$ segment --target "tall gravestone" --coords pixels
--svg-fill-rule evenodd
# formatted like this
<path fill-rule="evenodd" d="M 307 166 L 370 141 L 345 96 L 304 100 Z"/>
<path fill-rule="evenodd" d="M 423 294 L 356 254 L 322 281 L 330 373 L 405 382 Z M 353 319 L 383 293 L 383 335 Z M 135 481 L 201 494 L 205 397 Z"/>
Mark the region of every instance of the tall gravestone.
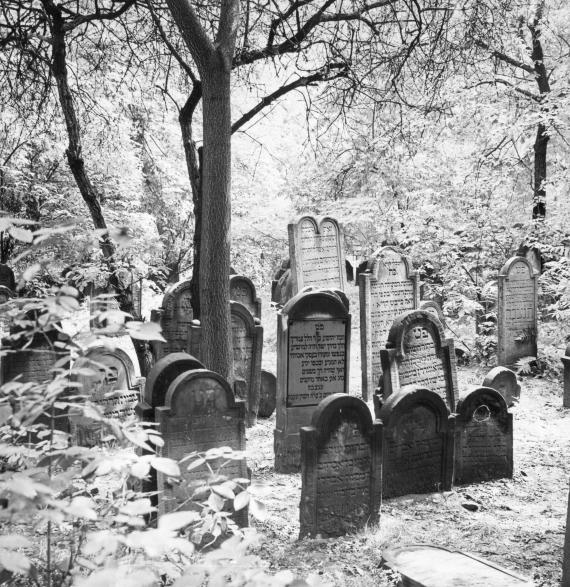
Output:
<path fill-rule="evenodd" d="M 256 319 L 261 320 L 261 301 L 258 296 L 257 298 L 256 289 L 252 281 L 247 277 L 240 275 L 232 275 L 230 278 L 230 299 L 239 302 L 245 306 Z"/>
<path fill-rule="evenodd" d="M 498 364 L 502 366 L 513 366 L 520 358 L 528 356 L 537 357 L 537 276 L 528 260 L 522 257 L 511 257 L 500 270 L 498 281 Z"/>
<path fill-rule="evenodd" d="M 377 387 L 382 376 L 382 367 L 380 351 L 386 345 L 388 333 L 394 319 L 404 311 L 416 309 L 419 303 L 419 290 L 418 275 L 412 269 L 410 261 L 394 247 L 385 247 L 375 252 L 367 263 L 367 270 L 359 274 L 361 347 L 362 365 L 362 394 L 365 402 Z"/>
<path fill-rule="evenodd" d="M 230 306 L 232 333 L 232 342 L 234 366 L 234 375 L 236 379 L 241 379 L 246 382 L 244 387 L 246 395 L 240 399 L 246 400 L 248 426 L 255 424 L 259 407 L 261 368 L 263 341 L 263 328 L 254 318 L 248 308 L 239 302 L 231 301 Z"/>
<path fill-rule="evenodd" d="M 181 374 L 172 382 L 166 394 L 164 406 L 156 408 L 155 416 L 164 444 L 160 451 L 160 456 L 178 461 L 188 454 L 195 451 L 202 452 L 215 448 L 229 447 L 236 451 L 245 451 L 245 404 L 242 400 L 236 399 L 230 386 L 224 378 L 218 374 L 204 369 L 196 369 Z M 175 510 L 202 509 L 192 501 L 192 495 L 196 485 L 203 484 L 210 474 L 206 466 L 194 468 L 188 471 L 186 466 L 182 466 L 182 483 L 170 484 L 164 474 L 159 471 L 157 475 L 157 488 L 160 493 L 158 503 L 158 516 Z M 229 478 L 248 478 L 246 459 L 231 460 L 220 468 L 227 459 L 221 458 L 207 462 L 212 469 Z M 240 510 L 236 514 L 236 522 L 241 525 L 247 525 L 247 511 Z"/>
<path fill-rule="evenodd" d="M 73 366 L 74 375 L 73 379 L 80 384 L 79 392 L 98 407 L 106 418 L 115 418 L 121 421 L 135 418 L 135 408 L 140 400 L 144 379 L 137 376 L 134 364 L 126 353 L 118 349 L 113 351 L 103 347 L 93 347 L 87 351 L 85 356 L 78 359 Z M 101 444 L 106 430 L 100 421 L 84 416 L 81 412 L 75 413 L 72 408 L 69 415 L 70 423 L 70 430 L 73 444 L 83 446 L 95 446 Z"/>
<path fill-rule="evenodd" d="M 344 259 L 344 240 L 342 228 L 334 218 L 324 217 L 320 220 L 312 216 L 303 216 L 296 222 L 288 225 L 290 258 L 291 262 L 292 296 L 308 286 L 345 291 L 346 285 L 346 271 Z"/>
<path fill-rule="evenodd" d="M 564 372 L 564 376 L 563 403 L 563 407 L 567 408 L 570 407 L 570 345 L 568 345 L 565 352 L 565 356 L 561 358 L 563 364 Z"/>
<path fill-rule="evenodd" d="M 277 380 L 274 374 L 265 370 L 261 370 L 260 399 L 258 412 L 258 416 L 262 418 L 269 418 L 275 410 L 276 404 Z"/>
<path fill-rule="evenodd" d="M 441 322 L 426 310 L 413 310 L 401 314 L 394 322 L 389 332 L 385 350 L 381 349 L 383 376 L 380 393 L 384 399 L 409 385 L 422 387 L 438 393 L 452 413 L 455 409 L 458 393 L 454 346 L 452 339 L 445 339 Z"/>
<path fill-rule="evenodd" d="M 335 393 L 348 393 L 348 382 L 351 320 L 346 296 L 340 292 L 316 289 L 301 292 L 287 303 L 278 316 L 277 353 L 277 397 L 275 443 L 275 469 L 279 472 L 294 472 L 300 469 L 300 444 L 299 429 L 310 424 L 313 413 L 321 400 Z"/>
<path fill-rule="evenodd" d="M 192 285 L 191 280 L 184 280 L 170 286 L 165 292 L 161 308 L 152 312 L 152 320 L 160 323 L 162 330 L 162 335 L 166 342 L 152 343 L 156 360 L 175 352 L 189 352 L 189 329 L 193 320 L 192 299 L 191 289 Z"/>
<path fill-rule="evenodd" d="M 300 537 L 321 535 L 326 538 L 357 531 L 377 521 L 381 495 L 381 424 L 377 421 L 373 423 L 369 408 L 361 399 L 343 394 L 335 394 L 322 400 L 313 414 L 311 426 L 301 428 L 301 454 L 302 488 L 300 508 Z"/>
<path fill-rule="evenodd" d="M 517 380 L 517 375 L 511 370 L 505 367 L 495 367 L 489 371 L 482 383 L 483 387 L 489 387 L 498 391 L 506 401 L 507 407 L 511 407 L 520 397 L 521 388 Z"/>
<path fill-rule="evenodd" d="M 455 447 L 455 482 L 459 484 L 474 483 L 513 476 L 513 420 L 503 396 L 496 390 L 488 387 L 479 387 L 462 394 L 458 402 L 455 423 L 456 442 Z"/>
<path fill-rule="evenodd" d="M 453 476 L 454 419 L 440 395 L 432 391 L 411 386 L 390 396 L 380 408 L 377 414 L 382 423 L 382 498 L 388 498 L 415 493 L 426 493 L 450 490 Z"/>

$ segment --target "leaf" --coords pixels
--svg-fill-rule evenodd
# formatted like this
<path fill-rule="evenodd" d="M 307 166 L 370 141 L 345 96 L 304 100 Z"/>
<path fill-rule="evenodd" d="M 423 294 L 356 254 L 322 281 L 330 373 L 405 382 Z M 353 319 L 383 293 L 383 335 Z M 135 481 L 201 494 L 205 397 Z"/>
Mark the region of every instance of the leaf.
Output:
<path fill-rule="evenodd" d="M 93 508 L 94 504 L 92 500 L 83 496 L 78 496 L 73 498 L 70 504 L 65 509 L 66 512 L 74 517 L 90 520 L 97 520 L 97 514 Z"/>
<path fill-rule="evenodd" d="M 31 568 L 31 563 L 29 559 L 21 553 L 0 549 L 0 567 L 12 572 L 15 573 L 27 575 Z"/>
<path fill-rule="evenodd" d="M 234 498 L 233 505 L 234 511 L 238 511 L 244 508 L 249 504 L 250 498 L 250 494 L 246 491 L 242 491 Z"/>
<path fill-rule="evenodd" d="M 180 469 L 176 461 L 168 458 L 158 457 L 154 457 L 150 463 L 153 468 L 162 473 L 169 476 L 174 477 L 180 477 L 181 475 Z"/>
<path fill-rule="evenodd" d="M 232 489 L 230 489 L 227 485 L 221 484 L 223 485 L 216 485 L 211 487 L 212 491 L 224 498 L 233 500 L 235 497 L 235 495 Z"/>
<path fill-rule="evenodd" d="M 41 266 L 39 263 L 35 263 L 26 268 L 22 275 L 22 280 L 25 281 L 29 281 L 41 270 Z"/>
<path fill-rule="evenodd" d="M 259 521 L 263 521 L 267 519 L 267 511 L 265 505 L 261 502 L 253 498 L 249 502 L 250 507 L 249 510 L 252 515 Z"/>
<path fill-rule="evenodd" d="M 225 500 L 220 496 L 213 492 L 209 496 L 207 502 L 208 506 L 215 511 L 218 512 L 222 510 L 224 506 Z"/>
<path fill-rule="evenodd" d="M 150 464 L 146 461 L 139 460 L 131 466 L 130 470 L 130 474 L 135 477 L 139 479 L 143 479 L 149 474 L 150 470 Z"/>
<path fill-rule="evenodd" d="M 23 536 L 17 535 L 0 535 L 0 548 L 9 549 L 28 548 L 32 546 L 32 543 L 28 539 Z"/>
<path fill-rule="evenodd" d="M 203 464 L 206 463 L 206 459 L 202 458 L 203 457 L 199 457 L 189 465 L 188 464 L 187 471 L 190 471 L 199 467 Z"/>
<path fill-rule="evenodd" d="M 27 243 L 33 243 L 33 233 L 29 230 L 22 228 L 12 226 L 9 230 L 10 235 L 15 239 Z"/>
<path fill-rule="evenodd" d="M 164 342 L 166 341 L 161 334 L 162 330 L 159 324 L 155 322 L 141 322 L 131 321 L 126 324 L 127 329 L 131 338 L 146 340 L 154 340 Z"/>
<path fill-rule="evenodd" d="M 183 511 L 164 514 L 159 517 L 158 522 L 158 530 L 176 531 L 186 527 L 194 522 L 198 521 L 201 517 L 198 512 L 189 510 L 190 511 Z"/>
<path fill-rule="evenodd" d="M 126 504 L 119 509 L 120 512 L 126 515 L 133 516 L 139 516 L 148 514 L 157 510 L 151 504 L 151 500 L 146 498 L 131 501 Z"/>

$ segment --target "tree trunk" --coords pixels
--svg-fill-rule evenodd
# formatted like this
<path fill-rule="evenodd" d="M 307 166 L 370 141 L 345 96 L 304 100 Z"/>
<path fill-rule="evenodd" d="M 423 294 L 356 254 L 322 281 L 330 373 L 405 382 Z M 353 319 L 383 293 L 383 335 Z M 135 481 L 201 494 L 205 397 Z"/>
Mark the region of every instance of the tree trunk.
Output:
<path fill-rule="evenodd" d="M 533 220 L 544 219 L 546 215 L 546 191 L 545 189 L 547 157 L 547 147 L 549 140 L 544 124 L 539 122 L 534 147 L 534 175 L 533 198 Z"/>

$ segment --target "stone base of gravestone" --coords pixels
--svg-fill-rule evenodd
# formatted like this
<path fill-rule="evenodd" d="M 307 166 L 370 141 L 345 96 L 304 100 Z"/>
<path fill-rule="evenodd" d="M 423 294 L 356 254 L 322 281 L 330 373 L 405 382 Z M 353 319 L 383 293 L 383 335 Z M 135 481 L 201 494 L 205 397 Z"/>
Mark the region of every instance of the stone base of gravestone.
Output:
<path fill-rule="evenodd" d="M 276 404 L 277 380 L 274 374 L 266 370 L 262 370 L 261 373 L 260 398 L 258 414 L 259 418 L 269 418 L 275 410 Z"/>
<path fill-rule="evenodd" d="M 482 384 L 483 387 L 489 387 L 498 391 L 504 398 L 508 407 L 513 406 L 520 398 L 521 387 L 518 382 L 516 373 L 505 367 L 499 367 L 492 368 L 486 376 Z"/>
<path fill-rule="evenodd" d="M 488 387 L 479 387 L 462 394 L 458 402 L 455 423 L 455 483 L 460 484 L 476 483 L 501 478 L 511 478 L 513 474 L 513 418 L 502 395 L 496 390 Z"/>
<path fill-rule="evenodd" d="M 529 580 L 493 563 L 463 552 L 425 544 L 421 544 L 389 549 L 382 553 L 383 563 L 400 574 L 402 587 L 453 587 L 457 586 L 482 587 L 530 587 L 535 584 Z"/>

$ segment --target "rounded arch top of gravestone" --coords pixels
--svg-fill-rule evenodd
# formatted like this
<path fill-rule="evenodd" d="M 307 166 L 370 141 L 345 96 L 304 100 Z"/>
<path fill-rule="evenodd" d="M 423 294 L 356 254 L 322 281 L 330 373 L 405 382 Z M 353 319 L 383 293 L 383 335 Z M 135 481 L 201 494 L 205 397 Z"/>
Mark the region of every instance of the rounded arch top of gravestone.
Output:
<path fill-rule="evenodd" d="M 0 285 L 0 304 L 5 303 L 12 298 L 15 297 L 15 292 L 9 288 L 3 285 Z"/>
<path fill-rule="evenodd" d="M 342 418 L 344 414 L 352 413 L 356 415 L 356 419 L 362 427 L 361 431 L 365 433 L 372 430 L 373 419 L 370 410 L 367 405 L 362 399 L 342 393 L 335 393 L 321 400 L 314 412 L 311 419 L 311 426 L 315 428 L 317 432 L 317 441 L 319 442 L 330 435 L 330 423 L 334 414 L 338 414 Z"/>
<path fill-rule="evenodd" d="M 498 366 L 491 369 L 487 374 L 483 381 L 482 386 L 488 388 L 494 389 L 500 393 L 506 402 L 507 406 L 513 405 L 515 399 L 519 399 L 521 387 L 518 382 L 516 373 L 510 369 L 500 366 Z"/>
<path fill-rule="evenodd" d="M 349 307 L 349 302 L 347 297 L 342 291 L 316 288 L 310 287 L 306 287 L 300 292 L 288 301 L 281 311 L 282 315 L 287 315 L 289 320 L 293 320 L 301 318 L 306 319 L 319 319 L 324 318 L 328 319 L 335 318 L 342 319 L 348 317 Z"/>
<path fill-rule="evenodd" d="M 74 367 L 80 367 L 85 365 L 98 367 L 98 364 L 105 365 L 107 356 L 119 362 L 123 368 L 127 379 L 125 388 L 129 389 L 133 387 L 137 378 L 135 366 L 133 362 L 127 353 L 120 348 L 110 349 L 104 346 L 94 346 L 87 349 L 86 353 L 75 362 Z"/>
<path fill-rule="evenodd" d="M 436 348 L 436 353 L 439 353 L 445 337 L 442 324 L 432 313 L 427 310 L 409 310 L 399 315 L 394 321 L 389 331 L 386 346 L 387 349 L 395 349 L 398 355 L 404 357 L 405 351 L 406 334 L 414 329 L 418 323 L 423 328 L 428 327 L 433 338 L 433 341 Z"/>
<path fill-rule="evenodd" d="M 230 299 L 242 303 L 256 318 L 261 319 L 261 301 L 259 297 L 257 297 L 255 285 L 251 279 L 245 276 L 236 274 L 230 276 Z"/>
<path fill-rule="evenodd" d="M 243 321 L 250 334 L 253 333 L 256 323 L 254 317 L 247 307 L 240 301 L 230 300 L 230 314 L 239 316 Z"/>
<path fill-rule="evenodd" d="M 418 309 L 427 311 L 431 313 L 438 318 L 444 328 L 445 328 L 445 318 L 441 306 L 436 302 L 432 300 L 422 300 Z"/>
<path fill-rule="evenodd" d="M 499 273 L 499 277 L 503 277 L 508 281 L 519 274 L 522 277 L 536 279 L 537 276 L 531 263 L 526 257 L 518 256 L 513 256 L 507 260 L 500 270 Z M 528 275 L 524 275 L 517 269 L 517 265 L 519 266 L 524 265 L 528 271 Z M 515 269 L 516 273 L 512 274 Z"/>
<path fill-rule="evenodd" d="M 170 385 L 177 377 L 187 371 L 205 368 L 203 363 L 188 353 L 180 352 L 169 354 L 157 361 L 150 371 L 146 380 L 144 395 L 145 401 L 153 408 L 163 405 L 165 396 Z"/>
<path fill-rule="evenodd" d="M 481 386 L 466 390 L 460 395 L 456 407 L 456 411 L 458 423 L 466 423 L 472 420 L 479 422 L 483 422 L 490 419 L 495 420 L 504 431 L 507 431 L 509 424 L 509 416 L 507 404 L 505 399 L 499 391 L 490 387 Z"/>
<path fill-rule="evenodd" d="M 187 278 L 169 286 L 166 290 L 163 298 L 162 307 L 164 318 L 172 318 L 177 317 L 180 312 L 184 313 L 186 318 L 192 319 L 193 313 L 191 303 L 192 296 L 191 295 L 192 281 Z"/>
<path fill-rule="evenodd" d="M 395 421 L 406 415 L 411 407 L 423 406 L 436 415 L 436 429 L 438 433 L 447 432 L 449 425 L 449 418 L 450 412 L 443 399 L 436 392 L 417 386 L 406 386 L 400 391 L 389 396 L 380 408 L 377 416 L 382 422 L 385 429 L 393 427 Z"/>
<path fill-rule="evenodd" d="M 164 406 L 170 410 L 170 415 L 175 416 L 180 411 L 184 413 L 206 414 L 216 412 L 222 412 L 226 410 L 243 406 L 242 418 L 245 419 L 245 404 L 243 400 L 236 398 L 230 385 L 224 377 L 217 373 L 206 369 L 195 369 L 180 374 L 171 382 L 165 397 Z M 184 393 L 190 387 L 193 393 Z M 216 386 L 210 385 L 213 380 Z"/>
<path fill-rule="evenodd" d="M 384 246 L 373 252 L 367 262 L 366 269 L 377 279 L 389 279 L 393 276 L 403 280 L 412 278 L 416 273 L 413 269 L 410 259 L 404 254 L 402 250 L 395 246 Z"/>
<path fill-rule="evenodd" d="M 531 264 L 535 273 L 541 274 L 543 264 L 541 251 L 537 247 L 530 245 L 526 245 L 522 244 L 516 252 L 514 256 L 518 256 L 526 258 Z"/>

